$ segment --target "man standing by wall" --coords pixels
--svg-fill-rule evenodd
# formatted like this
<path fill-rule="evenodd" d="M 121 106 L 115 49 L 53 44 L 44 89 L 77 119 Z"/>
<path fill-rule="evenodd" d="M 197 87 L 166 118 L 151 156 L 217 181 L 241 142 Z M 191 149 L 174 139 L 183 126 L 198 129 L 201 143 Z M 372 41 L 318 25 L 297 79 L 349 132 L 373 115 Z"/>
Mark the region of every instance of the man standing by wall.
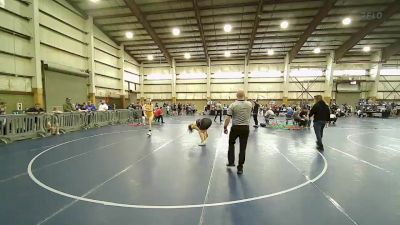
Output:
<path fill-rule="evenodd" d="M 218 116 L 219 114 L 220 118 L 220 122 L 222 122 L 222 116 L 223 108 L 221 103 L 219 102 L 218 101 L 215 105 L 216 114 L 214 120 L 215 123 Z"/>
<path fill-rule="evenodd" d="M 229 106 L 226 119 L 224 125 L 224 133 L 227 134 L 228 132 L 227 128 L 232 118 L 232 126 L 229 135 L 228 163 L 227 166 L 231 167 L 235 166 L 235 143 L 237 138 L 239 138 L 240 144 L 239 162 L 237 168 L 237 173 L 242 175 L 243 171 L 243 165 L 245 161 L 245 157 L 248 137 L 249 135 L 249 126 L 252 108 L 251 102 L 245 100 L 245 95 L 243 90 L 239 90 L 237 93 L 237 100 Z"/>
<path fill-rule="evenodd" d="M 317 148 L 320 152 L 324 150 L 322 142 L 323 132 L 327 122 L 330 118 L 330 111 L 328 106 L 323 100 L 321 95 L 317 95 L 315 96 L 314 97 L 315 103 L 312 108 L 309 115 L 310 119 L 313 115 L 314 116 L 313 125 L 317 140 L 316 145 L 317 143 Z"/>
<path fill-rule="evenodd" d="M 258 128 L 258 115 L 260 106 L 258 102 L 258 100 L 254 100 L 254 105 L 252 110 L 253 118 L 255 123 L 254 127 L 257 128 Z"/>
<path fill-rule="evenodd" d="M 63 106 L 63 112 L 71 112 L 76 111 L 74 106 L 73 106 L 71 102 L 71 98 L 66 98 L 66 102 Z"/>

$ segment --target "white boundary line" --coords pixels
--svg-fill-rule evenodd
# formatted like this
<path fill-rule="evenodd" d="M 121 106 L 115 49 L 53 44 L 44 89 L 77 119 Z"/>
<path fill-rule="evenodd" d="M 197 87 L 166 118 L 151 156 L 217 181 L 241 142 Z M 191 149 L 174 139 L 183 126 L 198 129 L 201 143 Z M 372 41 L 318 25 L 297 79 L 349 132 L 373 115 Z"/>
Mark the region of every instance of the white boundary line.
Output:
<path fill-rule="evenodd" d="M 120 132 L 112 132 L 110 133 L 105 133 L 77 139 L 65 142 L 54 146 L 50 148 L 45 150 L 34 157 L 29 163 L 27 170 L 29 176 L 32 180 L 34 182 L 41 187 L 49 191 L 59 195 L 73 199 L 78 201 L 82 201 L 109 206 L 128 208 L 155 209 L 179 209 L 196 208 L 209 207 L 229 205 L 247 202 L 264 199 L 284 194 L 301 188 L 311 183 L 316 181 L 322 177 L 327 171 L 328 163 L 324 155 L 318 152 L 323 159 L 325 164 L 323 169 L 320 174 L 311 180 L 308 180 L 305 182 L 290 188 L 277 192 L 245 199 L 236 200 L 223 202 L 211 203 L 180 205 L 146 205 L 126 204 L 99 200 L 87 198 L 84 196 L 79 196 L 63 192 L 53 188 L 45 184 L 35 177 L 32 171 L 32 166 L 36 159 L 47 152 L 53 149 L 66 144 L 80 140 L 95 137 L 104 135 L 109 134 L 118 133 Z"/>
<path fill-rule="evenodd" d="M 323 196 L 331 202 L 344 216 L 350 220 L 353 224 L 358 225 L 358 224 L 346 211 L 341 205 L 325 192 L 318 187 L 314 182 L 315 181 L 311 181 L 311 185 L 315 187 L 319 192 L 323 194 Z M 291 160 L 280 151 L 278 147 L 270 145 L 273 149 L 274 149 L 293 166 L 300 174 L 304 176 L 306 180 L 310 181 L 310 180 L 309 176 L 305 175 Z M 317 152 L 321 154 L 319 151 Z"/>
<path fill-rule="evenodd" d="M 34 172 L 39 171 L 44 169 L 58 164 L 69 160 L 83 156 L 93 152 L 99 151 L 107 148 L 114 145 L 119 144 L 124 141 L 130 140 L 132 138 L 130 137 L 121 141 L 115 142 L 112 143 L 104 146 L 101 146 L 92 150 L 91 150 L 74 155 L 71 156 L 58 161 L 47 164 L 35 169 L 33 169 Z M 16 179 L 20 177 L 29 174 L 26 172 L 22 173 L 20 173 L 7 178 L 1 179 L 0 182 L 1 183 L 7 182 L 11 180 Z M 135 131 L 139 131 L 148 130 L 146 129 L 140 129 L 138 130 L 132 130 L 132 132 Z M 49 147 L 51 146 L 46 146 Z"/>
<path fill-rule="evenodd" d="M 331 149 L 341 153 L 353 159 L 364 163 L 375 168 L 383 171 L 389 173 L 390 173 L 392 172 L 386 169 L 369 162 L 361 159 L 357 157 L 346 152 L 340 150 L 336 148 L 332 147 L 328 145 L 327 146 L 328 148 L 332 148 Z"/>
<path fill-rule="evenodd" d="M 81 197 L 85 197 L 93 193 L 101 187 L 110 181 L 114 179 L 124 173 L 130 169 L 135 165 L 141 161 L 145 159 L 154 153 L 160 150 L 167 145 L 171 143 L 177 139 L 183 136 L 185 133 L 180 135 L 176 138 L 168 141 L 163 144 L 150 152 L 146 154 L 122 170 L 110 177 L 108 179 L 97 185 L 81 196 Z M 60 213 L 73 205 L 80 200 L 78 199 L 74 199 L 74 200 L 61 208 L 49 216 L 40 221 L 40 222 L 36 224 L 39 225 L 43 224 L 54 217 Z"/>
<path fill-rule="evenodd" d="M 377 148 L 370 147 L 365 145 L 360 144 L 356 142 L 349 137 L 351 137 L 355 135 L 363 135 L 371 133 L 372 132 L 365 132 L 367 133 L 352 134 L 347 136 L 347 140 L 352 143 L 362 147 L 377 151 L 384 153 L 386 153 L 388 152 Z M 397 150 L 394 151 L 399 153 L 399 151 L 395 151 Z"/>
<path fill-rule="evenodd" d="M 214 156 L 213 166 L 211 172 L 211 173 L 208 184 L 206 193 L 204 199 L 203 204 L 205 204 L 207 202 L 210 189 L 211 185 L 212 177 L 213 179 L 214 171 L 215 167 L 218 156 L 219 150 L 220 150 L 222 145 L 222 141 L 227 141 L 222 137 L 220 136 L 216 147 L 215 158 Z M 205 206 L 204 208 L 203 206 L 201 213 L 200 219 L 199 221 L 199 225 L 202 225 L 204 221 Z"/>

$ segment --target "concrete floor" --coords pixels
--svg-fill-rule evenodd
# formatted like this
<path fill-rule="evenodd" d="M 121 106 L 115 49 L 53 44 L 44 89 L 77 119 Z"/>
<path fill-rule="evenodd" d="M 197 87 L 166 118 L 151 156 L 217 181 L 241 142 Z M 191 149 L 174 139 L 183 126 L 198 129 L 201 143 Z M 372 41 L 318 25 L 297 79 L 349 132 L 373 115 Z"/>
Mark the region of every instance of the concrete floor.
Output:
<path fill-rule="evenodd" d="M 221 225 L 258 225 L 262 224 L 281 225 L 355 225 L 400 225 L 400 119 L 365 119 L 351 118 L 339 119 L 337 126 L 326 128 L 324 137 L 325 151 L 321 154 L 315 150 L 315 137 L 312 129 L 294 131 L 264 128 L 251 128 L 244 174 L 238 177 L 235 169 L 225 168 L 228 140 L 228 136 L 223 134 L 221 124 L 215 122 L 209 131 L 210 136 L 206 147 L 198 147 L 199 138 L 196 133 L 190 134 L 186 131 L 187 125 L 195 117 L 166 118 L 166 124 L 155 128 L 152 137 L 146 137 L 146 128 L 123 125 L 106 127 L 35 140 L 28 140 L 6 145 L 0 145 L 0 224 L 11 225 L 51 224 L 56 225 L 128 225 L 196 225 L 200 224 Z"/>

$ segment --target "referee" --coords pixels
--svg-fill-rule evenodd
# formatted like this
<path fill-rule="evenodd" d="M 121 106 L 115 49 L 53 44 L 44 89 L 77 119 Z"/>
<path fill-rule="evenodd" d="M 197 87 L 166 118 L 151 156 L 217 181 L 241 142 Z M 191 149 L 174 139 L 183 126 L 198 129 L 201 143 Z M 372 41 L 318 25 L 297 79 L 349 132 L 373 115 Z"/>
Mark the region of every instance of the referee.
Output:
<path fill-rule="evenodd" d="M 235 143 L 237 138 L 239 138 L 240 145 L 239 162 L 237 168 L 237 173 L 242 175 L 243 171 L 243 165 L 245 161 L 245 157 L 247 142 L 249 134 L 249 126 L 252 108 L 252 104 L 248 101 L 245 101 L 245 95 L 243 90 L 239 90 L 237 93 L 237 100 L 229 106 L 226 119 L 224 125 L 224 133 L 228 134 L 227 128 L 232 118 L 232 126 L 229 135 L 228 163 L 226 167 L 234 167 L 235 157 Z"/>

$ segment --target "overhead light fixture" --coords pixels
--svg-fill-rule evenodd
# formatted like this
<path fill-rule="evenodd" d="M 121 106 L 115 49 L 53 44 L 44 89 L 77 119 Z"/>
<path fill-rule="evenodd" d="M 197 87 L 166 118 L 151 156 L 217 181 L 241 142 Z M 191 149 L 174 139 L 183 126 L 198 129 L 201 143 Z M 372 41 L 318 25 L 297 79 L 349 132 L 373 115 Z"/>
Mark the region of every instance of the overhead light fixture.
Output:
<path fill-rule="evenodd" d="M 153 55 L 148 55 L 147 58 L 149 61 L 153 60 L 154 59 Z"/>
<path fill-rule="evenodd" d="M 190 59 L 191 57 L 192 56 L 188 53 L 185 53 L 184 56 L 185 59 Z"/>
<path fill-rule="evenodd" d="M 370 46 L 366 46 L 364 47 L 363 48 L 364 53 L 365 52 L 369 52 L 371 50 Z"/>
<path fill-rule="evenodd" d="M 313 52 L 317 54 L 321 52 L 321 49 L 318 47 L 314 49 Z"/>
<path fill-rule="evenodd" d="M 212 78 L 225 79 L 234 79 L 243 78 L 244 76 L 245 75 L 241 72 L 224 72 L 220 71 L 222 72 L 216 72 L 210 76 L 212 76 Z"/>
<path fill-rule="evenodd" d="M 280 77 L 282 76 L 282 72 L 277 70 L 271 70 L 267 71 L 254 71 L 249 74 L 249 77 L 256 78 L 274 77 Z"/>
<path fill-rule="evenodd" d="M 172 33 L 174 36 L 178 36 L 180 33 L 180 29 L 178 28 L 174 28 L 172 29 Z"/>
<path fill-rule="evenodd" d="M 134 34 L 133 32 L 129 31 L 128 30 L 125 34 L 126 38 L 131 39 L 133 38 Z"/>
<path fill-rule="evenodd" d="M 395 75 L 400 76 L 400 69 L 396 69 L 395 68 L 391 69 L 382 69 L 380 72 L 381 75 Z"/>
<path fill-rule="evenodd" d="M 271 56 L 272 55 L 274 54 L 274 50 L 273 49 L 269 49 L 267 52 L 267 54 Z"/>
<path fill-rule="evenodd" d="M 351 18 L 347 17 L 343 19 L 342 22 L 343 25 L 347 25 L 351 24 L 352 21 Z"/>
<path fill-rule="evenodd" d="M 288 21 L 282 21 L 280 25 L 281 28 L 283 29 L 287 29 L 289 25 Z"/>
<path fill-rule="evenodd" d="M 89 0 L 92 2 L 96 3 L 100 0 Z"/>
<path fill-rule="evenodd" d="M 231 52 L 229 51 L 225 51 L 224 55 L 226 56 L 224 57 L 230 57 L 231 56 Z"/>
<path fill-rule="evenodd" d="M 312 77 L 321 76 L 323 75 L 323 71 L 319 69 L 298 69 L 296 70 L 291 70 L 289 75 L 295 77 Z"/>
<path fill-rule="evenodd" d="M 224 27 L 224 31 L 229 33 L 230 31 L 231 33 L 232 28 L 233 27 L 229 24 L 225 24 Z"/>

